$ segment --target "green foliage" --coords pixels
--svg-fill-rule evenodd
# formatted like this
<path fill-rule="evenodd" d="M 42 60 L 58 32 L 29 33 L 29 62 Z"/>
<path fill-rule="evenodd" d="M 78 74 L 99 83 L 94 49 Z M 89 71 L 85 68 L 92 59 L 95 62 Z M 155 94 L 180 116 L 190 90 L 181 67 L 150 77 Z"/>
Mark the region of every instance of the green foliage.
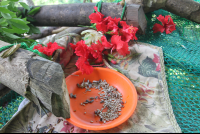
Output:
<path fill-rule="evenodd" d="M 40 10 L 40 7 L 32 8 L 34 7 L 29 7 L 26 3 L 22 2 L 17 2 L 20 0 L 3 0 L 1 1 L 0 2 L 0 12 L 1 10 L 0 17 L 0 40 L 2 40 L 9 43 L 21 42 L 25 42 L 29 45 L 33 43 L 35 40 L 24 38 L 24 34 L 28 34 L 28 35 L 40 33 L 40 30 L 31 23 L 36 21 L 31 17 L 35 14 Z M 19 10 L 16 5 L 18 5 L 17 4 L 22 6 L 24 8 L 21 10 Z"/>

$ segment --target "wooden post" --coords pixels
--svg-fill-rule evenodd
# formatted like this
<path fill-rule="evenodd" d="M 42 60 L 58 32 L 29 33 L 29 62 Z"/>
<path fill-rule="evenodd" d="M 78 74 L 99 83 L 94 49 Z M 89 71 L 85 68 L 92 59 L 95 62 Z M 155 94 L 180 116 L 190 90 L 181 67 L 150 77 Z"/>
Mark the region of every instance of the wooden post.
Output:
<path fill-rule="evenodd" d="M 56 117 L 70 118 L 70 103 L 68 91 L 66 86 L 64 73 L 60 65 L 60 64 L 54 62 L 43 58 L 27 50 L 19 48 L 14 54 L 9 57 L 5 58 L 0 58 L 0 82 L 9 88 L 32 101 L 41 108 L 46 109 L 53 113 Z M 9 44 L 0 40 L 0 48 Z M 3 51 L 0 55 L 2 55 Z"/>

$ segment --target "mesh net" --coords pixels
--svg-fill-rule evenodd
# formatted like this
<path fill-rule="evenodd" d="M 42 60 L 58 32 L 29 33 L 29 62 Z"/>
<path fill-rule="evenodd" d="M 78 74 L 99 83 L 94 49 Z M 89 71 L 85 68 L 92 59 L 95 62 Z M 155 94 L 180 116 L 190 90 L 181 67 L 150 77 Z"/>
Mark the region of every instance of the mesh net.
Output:
<path fill-rule="evenodd" d="M 182 132 L 192 133 L 196 132 L 200 132 L 200 76 L 200 60 L 198 59 L 200 55 L 200 25 L 186 19 L 180 17 L 169 12 L 162 10 L 158 10 L 147 14 L 146 15 L 148 23 L 146 33 L 145 35 L 137 35 L 138 41 L 147 43 L 152 44 L 156 46 L 162 47 L 164 53 L 165 67 L 166 74 L 168 86 L 169 94 L 175 117 L 178 123 L 181 128 Z M 11 95 L 11 100 L 8 95 L 2 99 L 10 99 L 9 103 L 5 108 L 0 107 L 0 128 L 9 120 L 16 111 L 15 111 L 18 106 L 23 98 L 12 92 L 16 98 L 12 98 L 13 95 Z M 170 34 L 160 33 L 153 34 L 152 28 L 155 23 L 159 23 L 156 18 L 160 14 L 164 16 L 166 15 L 170 15 L 174 21 L 176 25 L 176 31 L 174 31 Z M 39 0 L 34 0 L 35 5 L 41 5 Z M 80 0 L 76 0 L 72 3 L 78 3 L 83 2 Z M 68 4 L 62 1 L 59 3 L 59 1 L 55 4 Z M 112 0 L 108 0 L 104 2 L 113 2 Z M 194 1 L 200 2 L 200 0 L 196 0 Z M 47 5 L 50 3 L 42 3 Z M 97 0 L 92 2 L 98 2 Z"/>

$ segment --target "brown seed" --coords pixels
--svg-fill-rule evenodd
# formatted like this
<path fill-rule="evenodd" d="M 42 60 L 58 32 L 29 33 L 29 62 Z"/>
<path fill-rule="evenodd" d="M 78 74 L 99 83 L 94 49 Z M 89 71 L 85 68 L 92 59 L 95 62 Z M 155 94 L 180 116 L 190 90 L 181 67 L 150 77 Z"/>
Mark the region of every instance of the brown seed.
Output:
<path fill-rule="evenodd" d="M 91 100 L 95 99 L 93 98 L 95 97 L 90 97 Z"/>
<path fill-rule="evenodd" d="M 88 104 L 88 102 L 83 102 L 84 104 Z"/>

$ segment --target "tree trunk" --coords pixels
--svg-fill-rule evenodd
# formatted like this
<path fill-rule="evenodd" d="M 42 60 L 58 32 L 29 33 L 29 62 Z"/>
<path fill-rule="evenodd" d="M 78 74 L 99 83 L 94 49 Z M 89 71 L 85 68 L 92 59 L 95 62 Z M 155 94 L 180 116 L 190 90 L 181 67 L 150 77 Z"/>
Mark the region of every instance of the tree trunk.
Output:
<path fill-rule="evenodd" d="M 81 3 L 76 4 L 70 4 L 54 5 L 50 5 L 42 6 L 39 12 L 33 17 L 36 21 L 34 24 L 36 26 L 66 26 L 75 27 L 80 25 L 89 26 L 91 25 L 89 18 L 88 18 L 91 13 L 93 13 L 95 3 Z M 140 32 L 138 33 L 144 33 L 146 26 L 147 23 L 144 12 L 141 6 L 139 5 L 131 4 L 133 5 L 127 5 L 123 19 L 125 21 L 127 21 L 127 24 L 132 25 L 139 28 Z M 101 13 L 105 15 L 104 17 L 110 16 L 113 18 L 120 18 L 123 10 L 123 8 L 120 4 L 114 3 L 102 3 Z"/>
<path fill-rule="evenodd" d="M 170 12 L 187 19 L 193 21 L 197 23 L 200 23 L 200 3 L 196 2 L 192 0 L 127 0 L 125 1 L 129 4 L 140 4 L 143 8 L 145 13 L 151 12 L 159 9 L 163 9 Z"/>
<path fill-rule="evenodd" d="M 29 51 L 19 48 L 14 54 L 9 57 L 5 58 L 0 58 L 0 82 L 9 88 L 32 101 L 41 108 L 44 108 L 48 110 L 58 117 L 69 118 L 70 116 L 70 112 L 69 108 L 70 108 L 69 96 L 68 91 L 66 86 L 64 74 L 60 64 L 54 62 L 43 58 Z M 10 44 L 0 41 L 0 48 Z"/>

